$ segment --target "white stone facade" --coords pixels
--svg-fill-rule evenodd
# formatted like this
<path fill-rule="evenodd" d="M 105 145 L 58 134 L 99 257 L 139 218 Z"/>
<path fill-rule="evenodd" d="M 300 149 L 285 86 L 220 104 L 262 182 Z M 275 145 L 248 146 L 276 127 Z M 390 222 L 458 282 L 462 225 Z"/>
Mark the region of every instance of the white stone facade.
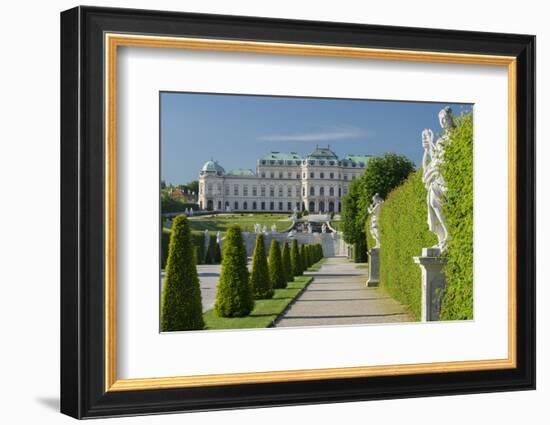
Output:
<path fill-rule="evenodd" d="M 241 169 L 226 172 L 218 162 L 211 160 L 206 162 L 199 173 L 199 205 L 201 209 L 217 211 L 287 212 L 307 210 L 311 213 L 334 212 L 339 213 L 341 209 L 341 199 L 347 192 L 349 184 L 363 173 L 367 166 L 369 155 L 348 155 L 340 159 L 329 148 L 318 148 L 304 158 L 294 152 L 288 153 L 272 152 L 257 160 L 256 171 Z"/>

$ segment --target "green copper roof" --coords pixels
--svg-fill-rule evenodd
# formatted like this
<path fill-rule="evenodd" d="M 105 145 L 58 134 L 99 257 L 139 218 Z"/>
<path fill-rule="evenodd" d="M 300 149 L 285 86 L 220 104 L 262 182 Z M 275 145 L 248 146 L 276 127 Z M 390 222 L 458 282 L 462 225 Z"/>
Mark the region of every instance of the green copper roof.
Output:
<path fill-rule="evenodd" d="M 371 156 L 369 155 L 359 155 L 347 154 L 345 158 L 349 160 L 353 161 L 357 163 L 364 163 L 366 166 Z"/>
<path fill-rule="evenodd" d="M 220 174 L 226 173 L 224 169 L 218 162 L 213 160 L 208 160 L 203 166 L 201 170 L 202 172 L 211 173 L 222 173 Z"/>
<path fill-rule="evenodd" d="M 251 170 L 250 169 L 238 168 L 239 169 L 235 169 L 228 172 L 227 175 L 232 176 L 255 176 L 255 173 Z"/>
<path fill-rule="evenodd" d="M 317 159 L 334 160 L 338 160 L 338 158 L 336 154 L 329 148 L 331 147 L 323 148 L 317 147 L 314 151 L 307 156 L 308 159 Z"/>
<path fill-rule="evenodd" d="M 267 154 L 260 158 L 260 160 L 285 160 L 283 161 L 290 160 L 300 160 L 302 159 L 300 155 L 299 156 L 296 152 L 292 152 L 288 153 L 274 151 Z"/>

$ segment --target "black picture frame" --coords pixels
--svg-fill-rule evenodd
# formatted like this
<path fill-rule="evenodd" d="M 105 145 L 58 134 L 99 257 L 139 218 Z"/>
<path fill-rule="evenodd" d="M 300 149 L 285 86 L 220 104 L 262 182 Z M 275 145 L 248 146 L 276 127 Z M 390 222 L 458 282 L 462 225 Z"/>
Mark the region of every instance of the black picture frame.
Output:
<path fill-rule="evenodd" d="M 61 12 L 61 412 L 76 418 L 82 418 L 271 406 L 307 404 L 535 389 L 535 37 L 530 35 L 491 33 L 336 23 L 124 9 L 77 7 Z M 130 33 L 286 43 L 302 43 L 322 45 L 513 56 L 517 59 L 517 367 L 513 369 L 356 378 L 132 391 L 105 392 L 104 296 L 104 206 L 105 169 L 104 158 L 104 36 L 106 32 Z"/>

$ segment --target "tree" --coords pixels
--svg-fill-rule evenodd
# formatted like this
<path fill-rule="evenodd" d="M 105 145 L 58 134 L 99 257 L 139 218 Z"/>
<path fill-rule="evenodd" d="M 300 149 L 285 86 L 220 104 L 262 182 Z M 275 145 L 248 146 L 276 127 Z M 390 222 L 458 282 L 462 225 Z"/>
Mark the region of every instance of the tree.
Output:
<path fill-rule="evenodd" d="M 286 282 L 291 281 L 293 280 L 291 264 L 290 255 L 290 250 L 287 242 L 285 241 L 283 245 L 282 254 L 282 260 L 285 279 Z"/>
<path fill-rule="evenodd" d="M 400 185 L 404 182 L 411 172 L 415 170 L 414 163 L 402 155 L 398 155 L 394 153 L 385 153 L 383 156 L 371 158 L 368 162 L 368 166 L 362 176 L 351 183 L 348 189 L 348 194 L 343 198 L 342 203 L 341 225 L 343 236 L 345 241 L 352 244 L 361 243 L 365 240 L 364 225 L 368 215 L 368 208 L 372 202 L 372 198 L 377 192 L 383 199 L 387 196 L 391 190 Z"/>
<path fill-rule="evenodd" d="M 309 266 L 307 263 L 306 245 L 302 244 L 300 247 L 299 253 L 301 264 L 301 268 L 302 272 L 307 270 Z"/>
<path fill-rule="evenodd" d="M 256 242 L 252 260 L 252 269 L 250 277 L 250 284 L 253 296 L 256 299 L 267 299 L 272 298 L 274 292 L 272 283 L 269 272 L 265 249 L 264 234 L 258 234 L 256 238 Z"/>
<path fill-rule="evenodd" d="M 211 235 L 209 241 L 208 249 L 207 250 L 205 263 L 208 264 L 219 264 L 221 260 L 221 251 L 218 243 L 215 237 Z"/>
<path fill-rule="evenodd" d="M 161 301 L 161 332 L 204 329 L 204 325 L 202 313 L 202 303 L 199 280 L 194 259 L 194 250 L 191 240 L 190 226 L 185 215 L 175 217 L 172 227 L 165 278 Z"/>
<path fill-rule="evenodd" d="M 269 279 L 274 289 L 286 288 L 287 283 L 284 271 L 279 240 L 273 239 L 271 243 L 269 254 Z"/>
<path fill-rule="evenodd" d="M 301 262 L 300 260 L 298 244 L 296 239 L 293 239 L 291 245 L 290 256 L 291 264 L 292 276 L 298 276 L 302 275 Z"/>
<path fill-rule="evenodd" d="M 249 275 L 247 267 L 247 255 L 240 227 L 234 224 L 228 228 L 224 242 L 224 246 L 220 277 L 218 285 L 215 307 L 214 308 L 217 315 L 223 317 L 240 317 L 248 315 L 253 310 L 254 302 L 251 289 L 249 283 Z"/>

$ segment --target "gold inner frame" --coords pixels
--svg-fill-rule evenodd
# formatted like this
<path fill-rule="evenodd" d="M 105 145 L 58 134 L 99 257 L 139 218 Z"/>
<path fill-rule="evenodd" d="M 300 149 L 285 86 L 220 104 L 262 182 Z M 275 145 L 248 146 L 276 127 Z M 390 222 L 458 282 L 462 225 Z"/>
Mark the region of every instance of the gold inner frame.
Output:
<path fill-rule="evenodd" d="M 348 47 L 190 38 L 167 37 L 106 33 L 105 41 L 105 239 L 105 391 L 124 391 L 226 385 L 364 377 L 491 370 L 515 368 L 517 363 L 516 352 L 516 263 L 517 241 L 516 216 L 516 58 L 512 56 L 500 56 Z M 291 55 L 334 57 L 400 61 L 502 66 L 507 68 L 508 76 L 508 357 L 503 359 L 372 366 L 224 374 L 128 379 L 118 379 L 116 370 L 117 354 L 116 294 L 117 234 L 116 222 L 117 196 L 116 164 L 117 82 L 117 49 L 121 46 L 238 52 Z"/>

